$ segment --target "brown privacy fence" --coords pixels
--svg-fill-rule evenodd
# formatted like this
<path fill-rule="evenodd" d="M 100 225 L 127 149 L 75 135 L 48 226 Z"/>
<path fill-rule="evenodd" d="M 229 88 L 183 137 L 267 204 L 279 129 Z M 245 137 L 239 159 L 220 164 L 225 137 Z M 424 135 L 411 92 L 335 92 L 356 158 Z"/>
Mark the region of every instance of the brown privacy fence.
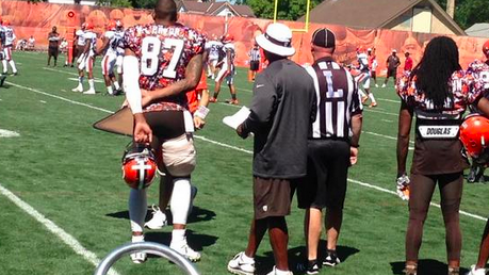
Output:
<path fill-rule="evenodd" d="M 58 26 L 58 32 L 72 44 L 74 32 L 83 22 L 92 22 L 97 33 L 102 34 L 107 23 L 112 20 L 121 20 L 125 27 L 152 22 L 151 10 L 117 9 L 76 5 L 63 5 L 44 3 L 31 3 L 24 1 L 5 1 L 0 2 L 0 13 L 3 19 L 9 20 L 14 28 L 18 39 L 28 39 L 32 34 L 36 40 L 37 47 L 47 47 L 47 36 L 52 26 Z M 386 72 L 385 62 L 392 49 L 396 49 L 401 56 L 408 50 L 416 63 L 421 59 L 424 47 L 436 35 L 431 34 L 385 30 L 358 30 L 340 26 L 316 24 L 310 24 L 309 33 L 294 32 L 293 45 L 297 50 L 297 54 L 291 58 L 301 64 L 312 63 L 312 58 L 310 54 L 310 44 L 312 33 L 316 28 L 327 27 L 335 32 L 337 39 L 336 59 L 345 63 L 353 62 L 356 57 L 355 49 L 360 46 L 367 48 L 375 47 L 377 51 L 377 59 L 379 63 L 378 73 L 382 75 Z M 247 65 L 248 53 L 254 43 L 254 38 L 262 32 L 272 21 L 268 20 L 233 17 L 228 19 L 227 26 L 227 31 L 235 36 L 236 55 L 236 61 L 239 66 Z M 220 36 L 226 32 L 226 19 L 222 17 L 215 17 L 196 15 L 180 14 L 179 21 L 204 33 L 209 37 Z M 460 47 L 461 66 L 466 66 L 475 59 L 483 59 L 481 48 L 486 39 L 472 37 L 452 36 Z M 282 22 L 294 29 L 304 29 L 304 23 L 298 22 L 284 21 Z M 400 61 L 404 61 L 403 56 Z"/>

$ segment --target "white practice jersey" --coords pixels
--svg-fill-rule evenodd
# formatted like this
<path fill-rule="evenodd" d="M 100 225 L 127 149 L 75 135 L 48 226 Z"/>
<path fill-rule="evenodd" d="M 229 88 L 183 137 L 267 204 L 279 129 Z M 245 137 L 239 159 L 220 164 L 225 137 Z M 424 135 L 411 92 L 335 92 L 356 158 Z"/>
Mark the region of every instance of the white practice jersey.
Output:
<path fill-rule="evenodd" d="M 5 46 L 12 46 L 13 43 L 16 38 L 15 33 L 14 35 L 14 31 L 11 27 L 5 26 L 7 27 L 3 27 L 3 31 L 5 35 Z"/>
<path fill-rule="evenodd" d="M 96 49 L 97 37 L 95 33 L 91 31 L 86 31 L 84 34 L 85 44 L 89 44 L 90 46 L 89 52 L 89 56 L 94 56 L 95 54 Z"/>
<path fill-rule="evenodd" d="M 210 41 L 206 43 L 205 47 L 209 52 L 209 60 L 215 60 L 219 59 L 219 53 L 223 46 L 223 45 L 221 42 L 217 41 Z"/>
<path fill-rule="evenodd" d="M 362 72 L 369 72 L 369 66 L 368 55 L 364 53 L 362 53 L 357 56 L 358 59 L 359 69 Z"/>
<path fill-rule="evenodd" d="M 107 55 L 111 54 L 112 55 L 116 55 L 117 51 L 117 47 L 115 31 L 106 31 L 104 34 L 105 39 L 109 40 L 108 45 L 106 52 Z"/>
<path fill-rule="evenodd" d="M 224 56 L 224 60 L 223 60 L 225 64 L 229 65 L 233 65 L 234 64 L 235 54 L 235 47 L 233 43 L 228 43 L 224 45 L 222 49 L 223 50 L 225 54 Z M 228 52 L 230 52 L 230 60 L 231 64 L 227 64 L 228 60 L 227 55 Z"/>
<path fill-rule="evenodd" d="M 86 33 L 82 30 L 78 30 L 76 31 L 77 41 L 77 46 L 85 46 L 85 39 L 84 34 Z"/>
<path fill-rule="evenodd" d="M 124 30 L 118 30 L 114 32 L 116 41 L 114 41 L 116 45 L 116 53 L 119 55 L 124 55 L 124 47 L 123 42 L 124 34 Z"/>

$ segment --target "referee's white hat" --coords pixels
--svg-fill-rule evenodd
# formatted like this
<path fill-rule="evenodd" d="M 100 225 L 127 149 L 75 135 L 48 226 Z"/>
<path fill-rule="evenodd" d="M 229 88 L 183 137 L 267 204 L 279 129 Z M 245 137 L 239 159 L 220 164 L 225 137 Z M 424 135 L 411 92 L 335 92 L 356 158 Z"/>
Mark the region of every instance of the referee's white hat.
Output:
<path fill-rule="evenodd" d="M 288 57 L 294 55 L 296 51 L 292 46 L 291 42 L 292 40 L 292 32 L 286 25 L 279 23 L 273 23 L 267 27 L 266 32 L 256 38 L 256 41 L 259 46 L 264 49 L 264 50 L 279 56 Z"/>

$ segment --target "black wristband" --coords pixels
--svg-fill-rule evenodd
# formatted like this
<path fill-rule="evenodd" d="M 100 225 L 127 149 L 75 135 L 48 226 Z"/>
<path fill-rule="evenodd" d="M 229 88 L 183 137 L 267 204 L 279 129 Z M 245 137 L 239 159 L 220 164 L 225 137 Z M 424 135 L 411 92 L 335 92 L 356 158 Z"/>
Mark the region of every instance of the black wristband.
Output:
<path fill-rule="evenodd" d="M 357 148 L 361 147 L 359 146 L 361 145 L 356 144 L 358 145 L 355 145 L 351 144 L 350 147 Z"/>

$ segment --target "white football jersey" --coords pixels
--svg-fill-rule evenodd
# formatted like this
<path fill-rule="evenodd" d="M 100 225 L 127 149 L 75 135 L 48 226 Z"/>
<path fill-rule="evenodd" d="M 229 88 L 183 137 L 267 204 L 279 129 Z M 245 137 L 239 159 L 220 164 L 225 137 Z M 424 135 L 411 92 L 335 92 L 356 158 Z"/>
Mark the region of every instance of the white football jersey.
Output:
<path fill-rule="evenodd" d="M 78 30 L 76 31 L 77 41 L 77 45 L 80 46 L 85 46 L 85 40 L 84 36 L 85 32 L 82 30 Z"/>
<path fill-rule="evenodd" d="M 118 55 L 124 55 L 124 46 L 123 44 L 124 32 L 125 34 L 124 30 L 119 30 L 115 31 L 115 38 L 116 40 L 114 41 L 116 45 L 116 51 Z"/>
<path fill-rule="evenodd" d="M 217 60 L 219 57 L 219 52 L 223 46 L 223 45 L 221 42 L 217 41 L 210 41 L 206 44 L 205 48 L 209 50 L 209 59 L 212 60 Z"/>
<path fill-rule="evenodd" d="M 357 56 L 359 65 L 359 68 L 361 72 L 368 72 L 369 70 L 369 63 L 367 54 L 363 53 L 362 53 Z"/>
<path fill-rule="evenodd" d="M 96 48 L 97 37 L 95 33 L 91 31 L 86 31 L 84 34 L 85 43 L 90 45 L 89 54 L 91 56 L 93 56 L 95 54 Z"/>
<path fill-rule="evenodd" d="M 10 27 L 4 27 L 5 39 L 5 46 L 12 46 L 13 43 L 16 38 L 15 33 L 14 35 L 14 30 Z"/>
<path fill-rule="evenodd" d="M 233 43 L 228 43 L 223 46 L 223 50 L 225 54 L 224 58 L 224 62 L 227 64 L 228 59 L 227 58 L 227 53 L 230 52 L 230 58 L 231 64 L 234 64 L 235 54 L 235 47 Z"/>
<path fill-rule="evenodd" d="M 109 41 L 108 43 L 108 47 L 106 53 L 107 54 L 116 54 L 117 46 L 117 44 L 115 40 L 117 39 L 116 35 L 114 31 L 107 31 L 104 33 L 104 37 Z"/>

